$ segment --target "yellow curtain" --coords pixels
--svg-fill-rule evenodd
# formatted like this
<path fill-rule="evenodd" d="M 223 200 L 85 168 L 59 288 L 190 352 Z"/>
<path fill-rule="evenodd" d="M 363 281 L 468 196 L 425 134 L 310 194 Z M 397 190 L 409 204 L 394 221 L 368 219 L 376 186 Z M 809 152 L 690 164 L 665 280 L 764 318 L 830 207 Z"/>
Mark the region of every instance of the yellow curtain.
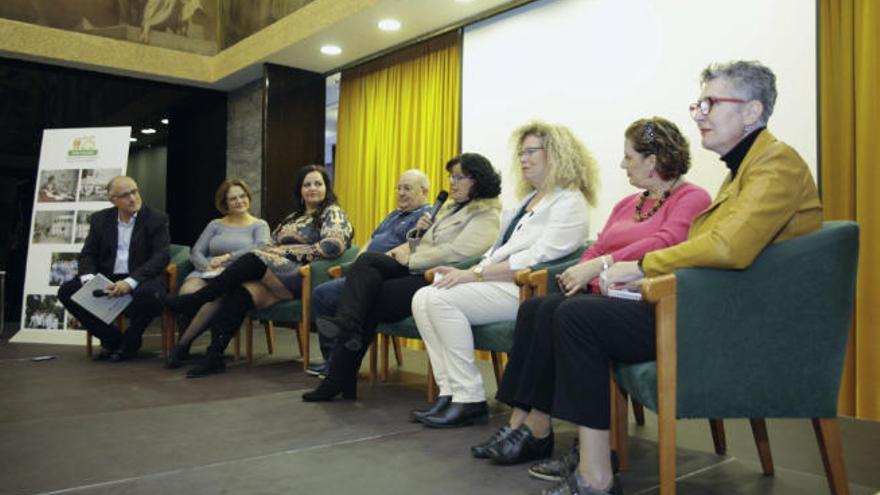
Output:
<path fill-rule="evenodd" d="M 880 217 L 877 213 L 880 202 L 874 188 L 880 183 L 880 93 L 880 3 L 875 0 L 821 0 L 819 18 L 820 115 L 821 183 L 826 219 L 855 219 L 860 225 L 860 253 L 856 300 L 839 405 L 840 413 L 866 419 L 880 420 L 880 333 L 876 330 L 880 321 Z"/>
<path fill-rule="evenodd" d="M 456 32 L 420 44 L 366 65 L 341 73 L 335 183 L 340 202 L 355 227 L 355 242 L 363 246 L 383 217 L 396 207 L 396 180 L 406 169 L 417 168 L 426 173 L 431 181 L 431 200 L 446 182 L 445 163 L 459 152 L 460 80 L 460 35 Z"/>

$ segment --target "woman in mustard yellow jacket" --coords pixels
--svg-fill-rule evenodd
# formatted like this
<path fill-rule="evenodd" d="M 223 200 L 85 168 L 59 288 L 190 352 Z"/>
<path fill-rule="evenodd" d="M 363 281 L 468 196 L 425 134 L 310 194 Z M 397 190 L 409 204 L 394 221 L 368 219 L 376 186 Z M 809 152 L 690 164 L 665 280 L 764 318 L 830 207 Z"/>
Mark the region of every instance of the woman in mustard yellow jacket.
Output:
<path fill-rule="evenodd" d="M 806 164 L 795 150 L 775 138 L 766 127 L 776 99 L 775 77 L 771 70 L 757 62 L 738 62 L 711 65 L 702 72 L 702 89 L 699 101 L 690 106 L 692 118 L 699 127 L 703 147 L 716 152 L 730 170 L 714 201 L 694 219 L 686 241 L 674 246 L 649 253 L 637 262 L 617 262 L 600 275 L 604 291 L 609 286 L 669 273 L 679 268 L 700 267 L 739 269 L 747 268 L 767 245 L 818 230 L 821 224 L 822 212 L 816 185 Z M 586 494 L 623 493 L 619 482 L 612 472 L 609 437 L 610 415 L 609 366 L 610 361 L 641 362 L 655 360 L 654 306 L 638 301 L 594 296 L 567 301 L 558 307 L 552 329 L 557 352 L 553 416 L 577 424 L 579 445 L 563 459 L 545 461 L 530 468 L 530 474 L 541 479 L 559 479 L 559 483 L 541 492 L 547 494 Z"/>

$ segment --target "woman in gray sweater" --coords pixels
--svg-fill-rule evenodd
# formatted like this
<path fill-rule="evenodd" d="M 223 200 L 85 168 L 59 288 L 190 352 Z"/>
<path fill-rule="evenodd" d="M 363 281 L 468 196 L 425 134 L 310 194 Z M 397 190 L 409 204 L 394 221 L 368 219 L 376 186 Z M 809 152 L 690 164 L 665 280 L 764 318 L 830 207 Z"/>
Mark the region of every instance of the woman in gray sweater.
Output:
<path fill-rule="evenodd" d="M 215 194 L 215 206 L 225 216 L 211 221 L 206 227 L 193 247 L 190 258 L 195 268 L 188 276 L 180 288 L 179 294 L 190 294 L 205 286 L 205 280 L 216 276 L 229 264 L 240 256 L 268 243 L 269 239 L 269 225 L 263 220 L 252 216 L 249 211 L 252 194 L 245 182 L 240 179 L 228 179 L 221 184 Z M 211 319 L 222 303 L 222 299 L 217 299 L 202 306 L 188 324 L 178 343 L 169 354 L 166 365 L 169 368 L 179 368 L 188 356 L 193 341 L 206 330 Z"/>

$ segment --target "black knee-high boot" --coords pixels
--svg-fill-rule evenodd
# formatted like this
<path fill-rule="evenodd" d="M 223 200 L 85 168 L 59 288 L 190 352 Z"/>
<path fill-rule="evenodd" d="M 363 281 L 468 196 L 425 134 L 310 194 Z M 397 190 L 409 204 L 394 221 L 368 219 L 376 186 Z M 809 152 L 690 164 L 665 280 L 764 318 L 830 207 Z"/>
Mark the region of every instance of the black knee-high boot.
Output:
<path fill-rule="evenodd" d="M 221 373 L 225 371 L 225 363 L 223 354 L 228 344 L 239 328 L 248 311 L 254 308 L 254 304 L 250 294 L 245 288 L 238 286 L 226 295 L 222 306 L 211 322 L 212 332 L 211 342 L 207 349 L 205 361 L 200 365 L 193 368 L 186 374 L 188 378 L 197 378 L 216 373 Z"/>
<path fill-rule="evenodd" d="M 267 269 L 266 265 L 259 257 L 251 252 L 242 256 L 226 268 L 216 277 L 207 280 L 204 287 L 193 293 L 165 298 L 165 305 L 173 312 L 186 315 L 191 318 L 203 304 L 214 300 L 226 293 L 232 291 L 245 282 L 262 279 Z"/>
<path fill-rule="evenodd" d="M 337 342 L 330 361 L 330 368 L 327 376 L 321 383 L 318 388 L 313 391 L 303 394 L 302 399 L 307 402 L 324 401 L 330 401 L 341 393 L 343 399 L 356 400 L 357 384 L 357 373 L 364 353 L 350 350 Z"/>

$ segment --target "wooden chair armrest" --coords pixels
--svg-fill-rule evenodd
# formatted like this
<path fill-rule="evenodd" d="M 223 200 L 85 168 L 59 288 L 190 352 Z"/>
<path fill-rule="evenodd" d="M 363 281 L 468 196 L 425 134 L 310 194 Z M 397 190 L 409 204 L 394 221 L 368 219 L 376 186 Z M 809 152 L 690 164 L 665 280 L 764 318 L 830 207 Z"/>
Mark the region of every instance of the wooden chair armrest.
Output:
<path fill-rule="evenodd" d="M 330 267 L 328 270 L 328 274 L 331 279 L 336 279 L 340 278 L 343 274 L 343 269 L 341 265 L 337 265 Z"/>
<path fill-rule="evenodd" d="M 644 300 L 649 303 L 656 304 L 665 297 L 674 296 L 676 287 L 674 274 L 668 274 L 657 277 L 648 278 L 641 284 L 641 292 Z"/>
<path fill-rule="evenodd" d="M 525 268 L 517 271 L 514 275 L 514 281 L 517 285 L 521 287 L 528 286 L 529 282 L 529 276 L 531 272 L 531 268 Z"/>
<path fill-rule="evenodd" d="M 528 273 L 528 285 L 531 287 L 532 295 L 537 296 L 543 296 L 547 295 L 547 291 L 549 274 L 548 270 L 544 269 Z"/>
<path fill-rule="evenodd" d="M 435 273 L 433 268 L 428 270 L 424 273 L 424 277 L 428 284 L 432 284 L 433 283 L 434 275 Z"/>

